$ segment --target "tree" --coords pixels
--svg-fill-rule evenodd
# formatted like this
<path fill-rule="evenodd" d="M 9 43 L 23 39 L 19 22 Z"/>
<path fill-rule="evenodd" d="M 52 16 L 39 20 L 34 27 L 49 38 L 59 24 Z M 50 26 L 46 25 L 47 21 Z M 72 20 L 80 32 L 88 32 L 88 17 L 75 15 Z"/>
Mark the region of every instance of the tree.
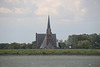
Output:
<path fill-rule="evenodd" d="M 8 43 L 0 43 L 0 49 L 7 49 L 9 45 Z"/>
<path fill-rule="evenodd" d="M 15 42 L 13 43 L 11 43 L 8 48 L 9 49 L 19 49 L 20 48 L 20 44 Z"/>
<path fill-rule="evenodd" d="M 26 48 L 27 44 L 25 43 L 21 43 L 20 45 L 20 49 L 26 49 L 27 47 Z"/>
<path fill-rule="evenodd" d="M 100 48 L 100 33 L 98 36 L 95 32 L 93 35 L 92 33 L 89 37 L 89 39 L 93 46 L 91 47 L 95 49 Z"/>
<path fill-rule="evenodd" d="M 33 41 L 32 44 L 32 48 L 35 49 L 36 49 L 36 41 Z"/>
<path fill-rule="evenodd" d="M 83 41 L 78 41 L 78 47 L 84 49 L 91 49 L 92 47 L 92 45 L 90 41 L 88 40 L 81 40 Z"/>
<path fill-rule="evenodd" d="M 64 43 L 63 40 L 59 40 L 58 45 L 59 43 L 59 48 L 61 49 L 65 49 L 66 47 L 65 41 Z"/>
<path fill-rule="evenodd" d="M 77 44 L 78 44 L 79 41 L 85 40 L 89 40 L 92 45 L 92 48 L 95 49 L 100 49 L 100 33 L 99 35 L 95 33 L 93 34 L 89 34 L 91 35 L 86 34 L 76 35 L 69 35 L 67 42 L 67 45 L 72 46 L 72 48 L 76 48 L 75 49 L 79 48 Z"/>

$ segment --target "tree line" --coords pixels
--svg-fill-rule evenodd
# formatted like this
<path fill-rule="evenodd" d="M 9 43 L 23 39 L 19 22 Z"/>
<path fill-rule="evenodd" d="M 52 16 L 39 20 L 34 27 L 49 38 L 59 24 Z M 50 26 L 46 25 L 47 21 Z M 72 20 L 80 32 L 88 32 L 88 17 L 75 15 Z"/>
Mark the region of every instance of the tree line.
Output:
<path fill-rule="evenodd" d="M 0 43 L 0 49 L 35 49 L 36 47 L 36 41 L 34 41 L 34 42 L 26 44 L 27 43 L 18 43 L 14 42 L 10 44 L 8 43 Z"/>
<path fill-rule="evenodd" d="M 63 41 L 61 40 L 57 40 L 59 48 L 60 49 L 66 49 L 70 48 L 75 49 L 100 49 L 100 34 L 93 33 L 95 34 L 89 34 L 91 35 L 87 34 L 74 35 L 76 34 L 72 35 L 69 35 L 67 40 Z M 8 43 L 0 43 L 0 49 L 36 49 L 36 41 L 31 42 L 33 43 L 27 43 L 29 44 L 23 43 L 18 43 L 14 42 L 10 44 Z"/>
<path fill-rule="evenodd" d="M 57 41 L 59 42 L 59 47 L 63 49 L 70 48 L 77 49 L 100 49 L 100 34 L 97 34 L 96 33 L 92 34 L 88 35 L 90 34 L 83 34 L 77 35 L 73 34 L 75 35 L 70 35 L 68 36 L 68 40 L 65 40 L 64 42 L 61 40 Z M 69 46 L 70 46 L 71 47 L 69 47 Z"/>

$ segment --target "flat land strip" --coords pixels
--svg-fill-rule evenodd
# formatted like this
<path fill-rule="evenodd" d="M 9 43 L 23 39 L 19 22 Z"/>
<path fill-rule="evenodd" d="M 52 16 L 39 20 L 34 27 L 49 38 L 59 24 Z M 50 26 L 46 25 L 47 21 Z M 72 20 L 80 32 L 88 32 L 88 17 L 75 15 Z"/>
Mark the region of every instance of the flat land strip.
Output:
<path fill-rule="evenodd" d="M 99 55 L 100 57 L 100 49 L 0 49 L 0 55 Z"/>

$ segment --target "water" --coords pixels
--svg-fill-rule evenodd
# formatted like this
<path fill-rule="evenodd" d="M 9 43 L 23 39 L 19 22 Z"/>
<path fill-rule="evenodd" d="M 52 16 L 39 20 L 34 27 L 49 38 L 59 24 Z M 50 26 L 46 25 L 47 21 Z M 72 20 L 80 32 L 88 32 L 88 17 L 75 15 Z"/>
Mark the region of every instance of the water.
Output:
<path fill-rule="evenodd" d="M 0 67 L 100 67 L 100 56 L 0 56 Z"/>

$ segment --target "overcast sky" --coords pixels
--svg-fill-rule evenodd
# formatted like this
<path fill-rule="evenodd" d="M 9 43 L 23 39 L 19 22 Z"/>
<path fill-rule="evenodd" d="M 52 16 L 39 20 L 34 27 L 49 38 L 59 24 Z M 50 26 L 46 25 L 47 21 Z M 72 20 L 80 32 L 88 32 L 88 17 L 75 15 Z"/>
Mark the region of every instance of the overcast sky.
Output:
<path fill-rule="evenodd" d="M 57 39 L 60 39 L 67 40 L 68 36 L 74 34 L 85 34 L 83 33 L 90 34 L 95 33 L 99 34 L 100 32 L 100 0 L 0 0 L 0 43 L 8 43 L 17 42 L 21 43 L 25 42 L 26 43 L 30 43 L 35 40 L 35 33 L 46 33 L 47 23 L 48 18 L 48 14 L 50 15 L 51 27 L 52 33 L 56 33 L 57 37 Z"/>

